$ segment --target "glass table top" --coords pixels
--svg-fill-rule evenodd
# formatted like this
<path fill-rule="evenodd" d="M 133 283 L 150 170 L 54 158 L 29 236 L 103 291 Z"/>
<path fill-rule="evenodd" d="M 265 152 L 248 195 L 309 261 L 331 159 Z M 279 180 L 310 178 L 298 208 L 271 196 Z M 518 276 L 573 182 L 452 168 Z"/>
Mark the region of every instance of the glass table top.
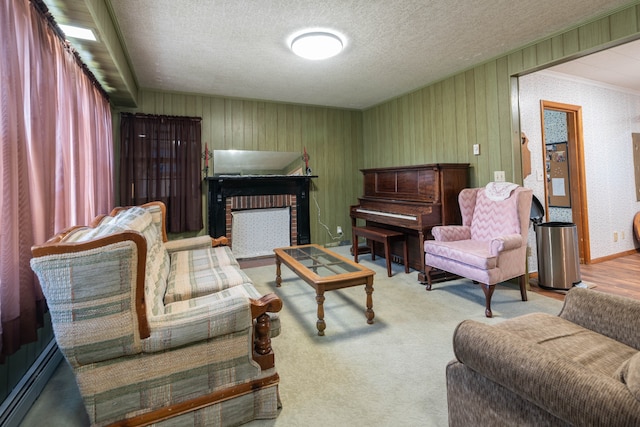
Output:
<path fill-rule="evenodd" d="M 329 252 L 317 247 L 312 246 L 294 247 L 283 249 L 282 251 L 299 263 L 319 276 L 324 277 L 348 273 L 359 272 L 363 270 L 356 264 L 348 263 Z"/>

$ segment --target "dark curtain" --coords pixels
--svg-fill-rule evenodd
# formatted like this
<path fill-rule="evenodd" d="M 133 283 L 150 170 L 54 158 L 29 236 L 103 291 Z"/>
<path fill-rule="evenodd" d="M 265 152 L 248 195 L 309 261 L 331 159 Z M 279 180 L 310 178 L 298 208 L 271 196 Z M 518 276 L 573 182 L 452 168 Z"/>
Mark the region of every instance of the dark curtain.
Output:
<path fill-rule="evenodd" d="M 123 113 L 121 117 L 120 186 L 120 204 L 125 205 L 138 205 L 151 201 L 163 201 L 167 208 L 167 231 L 174 233 L 193 231 L 199 231 L 203 228 L 201 185 L 201 118 L 148 115 Z"/>

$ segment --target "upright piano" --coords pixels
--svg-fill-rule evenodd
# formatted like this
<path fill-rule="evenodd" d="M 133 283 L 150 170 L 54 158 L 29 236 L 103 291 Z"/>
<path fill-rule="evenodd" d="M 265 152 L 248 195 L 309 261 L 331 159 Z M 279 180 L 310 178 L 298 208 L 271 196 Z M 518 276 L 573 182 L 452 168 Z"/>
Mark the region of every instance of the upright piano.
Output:
<path fill-rule="evenodd" d="M 424 240 L 430 237 L 431 228 L 438 225 L 461 224 L 461 217 L 457 199 L 460 191 L 469 186 L 469 163 L 457 164 L 449 163 L 367 169 L 360 170 L 363 174 L 364 194 L 358 198 L 358 204 L 350 207 L 352 226 L 358 225 L 358 220 L 364 221 L 367 226 L 374 226 L 404 232 L 407 236 L 409 266 L 419 272 L 419 281 L 427 281 L 424 272 Z M 392 261 L 401 262 L 403 256 L 402 245 L 398 243 L 391 247 Z M 376 250 L 376 255 L 384 256 L 382 252 Z"/>

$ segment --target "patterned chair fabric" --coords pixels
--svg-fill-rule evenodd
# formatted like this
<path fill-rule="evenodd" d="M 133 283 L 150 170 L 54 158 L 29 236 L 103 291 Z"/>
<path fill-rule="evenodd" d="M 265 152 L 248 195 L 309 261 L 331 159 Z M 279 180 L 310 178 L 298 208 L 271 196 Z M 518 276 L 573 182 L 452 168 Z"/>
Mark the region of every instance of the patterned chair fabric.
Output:
<path fill-rule="evenodd" d="M 97 217 L 89 227 L 74 227 L 59 234 L 43 245 L 34 247 L 31 265 L 38 277 L 49 307 L 58 346 L 73 370 L 92 425 L 108 425 L 118 421 L 133 424 L 151 422 L 169 411 L 184 425 L 219 425 L 235 425 L 261 418 L 276 418 L 279 405 L 277 389 L 278 381 L 269 340 L 280 327 L 275 312 L 281 309 L 281 301 L 274 295 L 261 296 L 227 248 L 212 248 L 210 237 L 167 242 L 164 227 L 164 204 L 152 203 L 139 207 L 117 208 L 108 216 Z M 256 333 L 258 324 L 267 327 L 268 336 Z"/>
<path fill-rule="evenodd" d="M 523 301 L 527 300 L 525 279 L 527 238 L 529 226 L 529 218 L 532 196 L 532 190 L 517 186 L 505 200 L 494 200 L 488 197 L 485 188 L 463 189 L 458 197 L 462 218 L 462 225 L 441 226 L 432 228 L 432 234 L 435 240 L 428 240 L 424 242 L 425 260 L 425 270 L 427 278 L 427 290 L 431 290 L 433 269 L 437 269 L 470 279 L 481 284 L 485 295 L 485 315 L 492 318 L 491 299 L 496 284 L 518 277 L 520 282 L 521 297 Z"/>

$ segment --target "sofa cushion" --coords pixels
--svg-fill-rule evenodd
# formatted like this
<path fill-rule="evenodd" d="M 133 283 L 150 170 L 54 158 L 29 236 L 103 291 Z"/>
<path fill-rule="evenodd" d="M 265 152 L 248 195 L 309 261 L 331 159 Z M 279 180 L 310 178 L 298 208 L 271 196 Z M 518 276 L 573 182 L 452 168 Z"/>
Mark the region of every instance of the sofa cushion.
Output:
<path fill-rule="evenodd" d="M 166 288 L 166 283 L 169 272 L 169 257 L 162 240 L 162 236 L 153 220 L 151 213 L 146 209 L 136 206 L 118 212 L 114 217 L 104 217 L 95 228 L 91 229 L 80 236 L 78 240 L 85 241 L 128 230 L 137 231 L 143 235 L 147 243 L 145 278 L 145 297 L 148 317 L 162 314 L 164 309 L 163 299 Z"/>
<path fill-rule="evenodd" d="M 164 246 L 161 236 L 150 212 L 146 209 L 136 206 L 119 212 L 107 227 L 112 226 L 116 227 L 120 226 L 126 229 L 140 232 L 144 236 L 147 243 L 146 273 L 145 280 L 145 295 L 148 319 L 154 316 L 161 315 L 164 311 L 164 305 L 163 300 L 166 288 L 170 265 L 169 255 Z"/>
<path fill-rule="evenodd" d="M 245 331 L 251 327 L 251 310 L 249 300 L 253 285 L 249 283 L 234 287 L 200 297 L 167 304 L 163 315 L 157 316 L 150 320 L 150 337 L 142 341 L 143 351 L 148 352 L 162 351 L 200 340 L 205 340 L 215 337 Z"/>
<path fill-rule="evenodd" d="M 164 235 L 163 212 L 159 204 L 155 204 L 145 205 L 144 209 L 151 214 L 152 221 L 158 231 L 158 235 L 161 240 L 164 241 Z"/>
<path fill-rule="evenodd" d="M 169 255 L 164 246 L 161 233 L 150 212 L 146 209 L 136 206 L 118 212 L 113 216 L 105 216 L 93 228 L 87 227 L 82 227 L 70 233 L 65 238 L 65 242 L 82 242 L 100 238 L 116 233 L 129 230 L 139 232 L 144 236 L 147 243 L 145 278 L 145 298 L 148 317 L 162 314 L 164 309 L 163 299 L 166 289 L 166 283 L 169 272 Z"/>
<path fill-rule="evenodd" d="M 105 235 L 105 226 L 113 220 L 113 217 L 104 215 L 99 221 L 95 223 L 92 227 L 86 226 L 75 227 L 72 231 L 65 235 L 61 241 L 67 243 L 82 242 L 94 239 L 94 238 L 101 237 Z"/>
<path fill-rule="evenodd" d="M 114 218 L 110 216 L 104 216 L 101 220 L 92 227 L 85 226 L 83 227 L 78 227 L 64 237 L 62 241 L 66 243 L 83 242 L 107 236 L 111 233 L 121 231 L 121 227 L 115 227 L 110 226 Z"/>
<path fill-rule="evenodd" d="M 188 251 L 192 254 L 191 261 L 196 269 L 202 268 L 205 264 L 210 267 L 214 268 L 222 266 L 233 265 L 239 268 L 240 267 L 231 250 L 228 246 L 220 246 L 216 247 L 210 247 Z M 196 265 L 194 264 L 200 264 L 200 267 Z"/>
<path fill-rule="evenodd" d="M 228 247 L 218 247 L 196 250 L 175 252 L 171 254 L 170 269 L 164 301 L 165 305 L 175 302 L 198 297 L 216 292 L 246 283 L 252 283 L 250 279 L 240 268 Z"/>
<path fill-rule="evenodd" d="M 547 353 L 555 355 L 559 358 L 572 361 L 581 365 L 592 371 L 596 371 L 608 376 L 613 376 L 619 367 L 637 353 L 636 349 L 556 316 L 544 313 L 536 313 L 521 316 L 499 323 L 496 327 L 510 332 L 522 338 L 539 345 Z"/>
<path fill-rule="evenodd" d="M 633 356 L 622 364 L 615 374 L 615 377 L 625 384 L 633 396 L 640 402 L 640 351 Z"/>

